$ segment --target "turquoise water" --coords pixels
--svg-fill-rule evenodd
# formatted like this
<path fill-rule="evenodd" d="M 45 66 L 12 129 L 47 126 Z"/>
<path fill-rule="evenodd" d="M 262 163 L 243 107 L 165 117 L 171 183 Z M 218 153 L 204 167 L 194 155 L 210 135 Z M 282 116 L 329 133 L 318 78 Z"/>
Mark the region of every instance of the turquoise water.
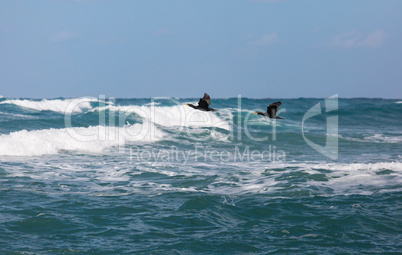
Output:
<path fill-rule="evenodd" d="M 274 121 L 254 114 L 278 99 L 251 99 L 245 98 L 213 99 L 211 107 L 218 109 L 218 113 L 207 113 L 193 110 L 184 103 L 196 103 L 197 99 L 135 99 L 87 98 L 78 99 L 22 99 L 0 98 L 0 254 L 320 254 L 401 254 L 402 247 L 402 100 L 370 99 L 339 99 L 329 112 L 324 99 L 284 99 L 278 115 L 286 119 Z M 318 103 L 322 113 L 305 120 L 306 113 Z M 318 150 L 311 147 L 307 141 L 319 145 Z M 325 155 L 326 147 L 331 154 Z"/>

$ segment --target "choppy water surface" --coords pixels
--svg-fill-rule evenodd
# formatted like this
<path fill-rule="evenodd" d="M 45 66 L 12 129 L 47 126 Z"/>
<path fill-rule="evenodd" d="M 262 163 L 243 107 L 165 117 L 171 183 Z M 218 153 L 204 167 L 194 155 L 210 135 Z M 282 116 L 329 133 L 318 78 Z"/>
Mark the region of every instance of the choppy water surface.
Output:
<path fill-rule="evenodd" d="M 402 100 L 366 99 L 338 99 L 335 109 L 328 110 L 324 99 L 283 99 L 279 115 L 286 119 L 274 121 L 255 115 L 254 111 L 262 111 L 276 99 L 214 99 L 211 106 L 219 111 L 215 113 L 195 111 L 184 103 L 197 103 L 195 99 L 100 99 L 89 98 L 44 100 L 0 98 L 0 253 L 5 254 L 262 254 L 361 254 L 398 253 L 402 250 Z M 306 119 L 306 113 L 319 103 L 320 113 Z M 307 141 L 320 146 L 313 149 Z"/>

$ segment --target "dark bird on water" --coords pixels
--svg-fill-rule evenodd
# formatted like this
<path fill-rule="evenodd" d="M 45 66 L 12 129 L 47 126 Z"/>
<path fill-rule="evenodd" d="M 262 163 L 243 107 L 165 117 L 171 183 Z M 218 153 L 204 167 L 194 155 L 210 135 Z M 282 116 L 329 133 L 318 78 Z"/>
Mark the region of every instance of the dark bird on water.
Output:
<path fill-rule="evenodd" d="M 204 93 L 204 97 L 202 99 L 201 97 L 197 106 L 196 106 L 192 104 L 186 104 L 189 106 L 195 109 L 201 110 L 204 111 L 217 111 L 214 109 L 209 107 L 209 106 L 211 103 L 210 96 L 206 93 Z"/>
<path fill-rule="evenodd" d="M 281 102 L 280 101 L 270 104 L 267 108 L 267 112 L 261 113 L 263 112 L 255 112 L 255 114 L 262 115 L 270 118 L 277 119 L 284 119 L 276 115 L 279 107 L 281 104 Z"/>

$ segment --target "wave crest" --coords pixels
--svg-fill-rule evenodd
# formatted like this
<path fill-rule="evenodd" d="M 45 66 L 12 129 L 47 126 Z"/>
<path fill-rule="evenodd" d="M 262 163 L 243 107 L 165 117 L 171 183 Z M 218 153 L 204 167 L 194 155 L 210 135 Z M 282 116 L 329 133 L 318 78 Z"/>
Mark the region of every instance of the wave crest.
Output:
<path fill-rule="evenodd" d="M 81 127 L 57 129 L 49 129 L 28 131 L 24 130 L 15 132 L 5 135 L 0 135 L 0 155 L 7 156 L 39 156 L 49 154 L 56 154 L 63 150 L 94 153 L 100 153 L 109 147 L 123 146 L 128 143 L 135 142 L 143 143 L 158 141 L 164 137 L 165 133 L 157 128 L 151 123 L 129 125 L 122 127 L 96 126 L 92 126 L 87 128 Z"/>
<path fill-rule="evenodd" d="M 24 99 L 23 100 L 19 99 L 10 99 L 0 102 L 0 104 L 13 104 L 20 107 L 31 109 L 39 111 L 52 111 L 62 113 L 81 113 L 85 110 L 92 109 L 91 102 L 98 102 L 98 100 L 94 98 L 77 98 L 75 99 L 53 99 L 49 100 L 47 99 L 43 99 L 39 101 Z"/>
<path fill-rule="evenodd" d="M 200 111 L 183 105 L 167 106 L 157 106 L 153 105 L 149 106 L 121 106 L 109 105 L 107 106 L 93 109 L 90 111 L 98 111 L 109 110 L 117 112 L 120 111 L 126 113 L 132 113 L 136 114 L 145 120 L 158 125 L 168 127 L 173 127 L 177 126 L 184 127 L 213 127 L 227 130 L 231 130 L 231 121 L 226 120 L 216 114 L 217 113 Z M 227 118 L 231 120 L 231 114 L 228 112 Z"/>

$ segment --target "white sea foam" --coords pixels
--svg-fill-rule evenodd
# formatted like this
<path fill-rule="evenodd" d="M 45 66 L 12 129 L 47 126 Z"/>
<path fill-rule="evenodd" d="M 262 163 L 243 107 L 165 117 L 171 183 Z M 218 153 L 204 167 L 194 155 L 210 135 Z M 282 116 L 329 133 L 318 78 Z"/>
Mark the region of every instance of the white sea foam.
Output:
<path fill-rule="evenodd" d="M 66 163 L 64 159 L 60 160 L 56 157 L 54 162 L 41 158 L 27 162 L 30 167 L 26 168 L 11 167 L 5 170 L 16 176 L 26 176 L 40 180 L 74 180 L 74 183 L 81 183 L 74 188 L 75 192 L 81 191 L 90 192 L 95 195 L 109 196 L 136 193 L 142 193 L 151 196 L 155 196 L 169 192 L 201 192 L 226 196 L 233 204 L 238 195 L 264 193 L 274 197 L 287 197 L 297 195 L 314 195 L 325 196 L 358 194 L 363 195 L 371 195 L 376 192 L 383 193 L 400 191 L 402 183 L 402 162 L 357 163 L 277 162 L 268 163 L 260 162 L 251 163 L 247 162 L 192 162 L 186 165 L 171 163 L 161 163 L 149 161 L 129 162 L 126 155 L 108 155 L 119 160 L 103 160 L 97 157 L 70 156 L 74 158 Z M 153 178 L 144 176 L 140 178 L 132 177 L 144 173 L 152 173 L 165 175 L 165 178 Z M 60 188 L 71 194 L 68 185 Z M 206 186 L 197 186 L 201 180 L 205 180 Z M 183 179 L 184 183 L 170 181 L 178 178 Z M 195 185 L 190 184 L 184 180 L 193 180 Z M 387 169 L 393 172 L 383 172 Z M 123 181 L 130 183 L 119 184 Z M 108 183 L 112 185 L 98 185 Z"/>
<path fill-rule="evenodd" d="M 151 102 L 149 103 L 143 105 L 145 106 L 156 106 L 162 104 L 159 102 Z"/>
<path fill-rule="evenodd" d="M 402 101 L 398 101 L 394 103 L 401 104 L 402 104 Z"/>
<path fill-rule="evenodd" d="M 313 167 L 311 168 L 320 169 L 336 170 L 349 171 L 361 170 L 374 171 L 382 170 L 386 169 L 396 171 L 402 171 L 402 163 L 400 162 L 379 162 L 377 163 L 352 163 L 348 164 L 344 163 L 340 163 L 336 164 L 337 163 L 329 164 L 321 164 L 311 165 Z"/>
<path fill-rule="evenodd" d="M 380 134 L 375 134 L 374 136 L 366 137 L 365 139 L 369 141 L 377 142 L 382 143 L 401 143 L 402 141 L 402 137 L 400 136 L 388 137 L 390 136 L 384 136 Z"/>
<path fill-rule="evenodd" d="M 375 134 L 375 135 L 364 137 L 362 140 L 361 138 L 345 137 L 341 135 L 339 135 L 339 138 L 349 141 L 362 142 L 382 143 L 402 143 L 402 137 L 400 136 L 385 136 L 381 134 Z"/>
<path fill-rule="evenodd" d="M 0 155 L 7 156 L 38 156 L 48 154 L 56 154 L 63 150 L 94 153 L 99 153 L 110 147 L 117 146 L 123 146 L 128 143 L 135 142 L 153 142 L 162 139 L 166 134 L 157 128 L 151 123 L 139 124 L 129 125 L 122 127 L 115 127 L 95 126 L 86 128 L 82 127 L 57 129 L 51 129 L 27 131 L 26 130 L 14 132 L 7 134 L 0 135 Z"/>
<path fill-rule="evenodd" d="M 107 106 L 93 109 L 90 111 L 98 111 L 109 110 L 117 112 L 121 112 L 129 114 L 134 113 L 138 115 L 143 119 L 161 126 L 169 127 L 173 127 L 177 126 L 182 127 L 214 127 L 229 130 L 231 129 L 231 121 L 224 119 L 213 112 L 207 112 L 196 110 L 184 105 L 166 106 L 119 106 L 109 105 Z M 226 119 L 230 119 L 232 117 L 230 113 L 225 111 Z"/>
<path fill-rule="evenodd" d="M 98 100 L 94 98 L 77 98 L 73 99 L 50 99 L 52 100 L 44 99 L 40 100 L 40 101 L 24 99 L 25 100 L 17 99 L 10 99 L 0 102 L 0 104 L 12 104 L 16 105 L 20 107 L 27 108 L 39 111 L 52 111 L 62 113 L 80 113 L 84 111 L 92 108 L 90 102 L 97 102 Z"/>
<path fill-rule="evenodd" d="M 402 162 L 378 162 L 376 163 L 340 163 L 318 164 L 307 164 L 304 167 L 309 174 L 319 173 L 320 169 L 330 170 L 331 172 L 326 174 L 327 181 L 322 182 L 312 181 L 308 182 L 309 185 L 331 188 L 335 194 L 344 195 L 357 194 L 366 195 L 370 195 L 376 192 L 384 192 L 389 187 L 400 186 L 402 183 Z M 386 174 L 381 174 L 379 173 L 385 170 L 390 170 L 393 172 Z"/>
<path fill-rule="evenodd" d="M 220 176 L 216 182 L 219 185 L 210 185 L 209 188 L 214 193 L 235 195 L 245 193 L 276 193 L 280 195 L 291 190 L 298 190 L 311 191 L 311 187 L 316 187 L 330 189 L 337 195 L 348 195 L 353 194 L 370 195 L 376 192 L 392 192 L 395 188 L 402 185 L 402 162 L 396 162 L 358 163 L 304 163 L 278 162 L 269 164 L 268 168 L 262 164 L 255 163 L 252 167 L 249 162 L 241 162 L 237 165 L 244 170 L 240 176 L 235 170 L 237 168 L 232 166 L 230 176 L 239 178 L 237 182 L 233 182 L 221 173 L 215 173 Z M 288 188 L 289 180 L 283 176 L 291 176 L 298 172 L 303 172 L 308 173 L 311 177 L 315 175 L 323 175 L 320 179 L 312 179 L 305 182 L 299 182 Z M 262 177 L 261 167 L 265 167 L 267 172 Z M 380 174 L 385 170 L 391 170 L 392 172 L 384 174 Z M 249 173 L 244 175 L 245 171 Z M 324 174 L 321 170 L 325 170 Z"/>
<path fill-rule="evenodd" d="M 18 114 L 11 113 L 5 112 L 0 111 L 0 115 L 5 115 L 10 118 L 14 118 L 13 117 L 20 119 L 39 119 L 37 118 L 39 117 L 33 116 Z"/>

